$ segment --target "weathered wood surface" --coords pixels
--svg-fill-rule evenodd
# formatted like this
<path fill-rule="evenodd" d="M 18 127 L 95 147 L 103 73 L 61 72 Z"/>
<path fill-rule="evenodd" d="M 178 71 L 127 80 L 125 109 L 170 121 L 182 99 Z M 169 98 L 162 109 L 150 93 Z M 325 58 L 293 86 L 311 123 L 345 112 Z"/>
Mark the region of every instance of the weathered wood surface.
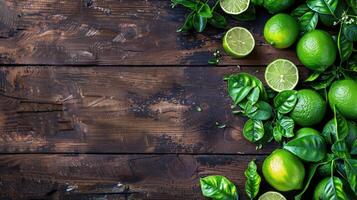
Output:
<path fill-rule="evenodd" d="M 260 164 L 264 157 L 260 156 L 206 155 L 87 155 L 1 155 L 0 160 L 0 199 L 10 198 L 15 199 L 133 199 L 161 199 L 165 200 L 184 199 L 203 199 L 199 186 L 199 178 L 204 176 L 220 174 L 226 176 L 236 184 L 242 199 L 246 199 L 243 185 L 245 180 L 244 171 L 250 159 L 257 159 Z M 261 192 L 267 191 L 264 187 Z"/>
<path fill-rule="evenodd" d="M 242 129 L 245 118 L 233 115 L 230 108 L 231 102 L 226 91 L 226 84 L 223 80 L 224 75 L 236 72 L 247 72 L 262 78 L 264 68 L 258 67 L 193 67 L 90 67 L 86 68 L 76 67 L 32 67 L 0 67 L 0 152 L 17 153 L 39 152 L 106 153 L 202 153 L 209 154 L 218 153 L 241 154 L 267 153 L 272 149 L 268 147 L 263 151 L 256 151 L 255 146 L 246 141 L 242 135 Z M 215 122 L 228 125 L 226 129 L 220 129 L 216 127 Z M 197 111 L 197 107 L 203 108 L 201 112 Z M 307 73 L 303 70 L 301 76 Z"/>
<path fill-rule="evenodd" d="M 222 31 L 209 30 L 203 34 L 192 34 L 188 35 L 176 33 L 176 29 L 184 22 L 185 9 L 171 9 L 169 0 L 107 0 L 103 1 L 95 0 L 33 0 L 29 1 L 13 0 L 1 0 L 0 5 L 0 63 L 7 64 L 36 64 L 44 65 L 48 64 L 61 65 L 71 64 L 110 65 L 206 65 L 214 49 L 221 48 L 221 41 Z M 253 22 L 233 22 L 232 25 L 244 26 L 253 32 L 256 40 L 256 47 L 252 54 L 245 59 L 237 60 L 224 56 L 221 65 L 261 65 L 266 64 L 277 58 L 286 58 L 298 63 L 293 48 L 289 50 L 277 50 L 265 43 L 262 34 L 264 23 L 268 17 L 265 11 L 258 11 L 257 20 Z"/>

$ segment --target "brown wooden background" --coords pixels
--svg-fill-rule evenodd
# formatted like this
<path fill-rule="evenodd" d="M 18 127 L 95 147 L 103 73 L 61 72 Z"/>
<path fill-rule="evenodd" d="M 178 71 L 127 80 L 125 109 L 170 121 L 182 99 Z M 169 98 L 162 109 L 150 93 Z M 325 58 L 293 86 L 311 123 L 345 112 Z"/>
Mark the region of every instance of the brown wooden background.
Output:
<path fill-rule="evenodd" d="M 239 189 L 241 199 L 245 200 L 243 171 L 251 158 L 260 161 L 276 146 L 270 146 L 258 151 L 241 136 L 244 118 L 232 116 L 230 109 L 230 100 L 226 95 L 224 75 L 237 72 L 248 72 L 262 78 L 265 65 L 277 58 L 286 58 L 298 63 L 293 50 L 282 51 L 274 49 L 264 42 L 261 32 L 268 15 L 259 10 L 256 21 L 247 23 L 235 22 L 235 25 L 244 26 L 254 33 L 257 45 L 253 53 L 245 59 L 235 60 L 225 56 L 219 66 L 208 66 L 207 62 L 214 49 L 221 48 L 221 36 L 224 31 L 209 29 L 203 34 L 184 34 L 175 32 L 184 19 L 185 9 L 170 9 L 170 0 L 1 0 L 0 8 L 0 199 L 202 199 L 198 183 L 200 177 L 215 174 L 223 175 L 235 182 Z M 217 129 L 216 122 L 228 125 L 225 129 Z M 196 107 L 201 107 L 202 111 L 198 112 Z"/>

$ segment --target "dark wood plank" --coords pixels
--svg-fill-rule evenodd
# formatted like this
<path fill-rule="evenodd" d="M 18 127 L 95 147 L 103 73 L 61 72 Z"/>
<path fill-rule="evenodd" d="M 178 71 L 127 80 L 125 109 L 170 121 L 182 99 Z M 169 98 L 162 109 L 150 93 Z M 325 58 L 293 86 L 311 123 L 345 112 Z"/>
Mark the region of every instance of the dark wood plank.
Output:
<path fill-rule="evenodd" d="M 109 0 L 103 1 L 87 0 L 79 1 L 67 0 L 57 1 L 39 0 L 33 1 L 11 0 L 2 0 L 0 4 L 0 63 L 7 64 L 51 64 L 60 65 L 64 64 L 119 65 L 206 65 L 214 49 L 221 48 L 221 38 L 223 31 L 210 29 L 203 34 L 192 34 L 188 35 L 176 33 L 176 29 L 183 23 L 185 13 L 184 9 L 171 9 L 169 0 Z M 257 21 L 251 22 L 236 22 L 232 24 L 246 27 L 253 32 L 256 39 L 256 47 L 253 53 L 245 59 L 237 60 L 224 56 L 221 65 L 261 65 L 266 64 L 277 58 L 286 58 L 298 63 L 293 50 L 277 50 L 266 44 L 262 36 L 262 29 L 268 16 L 265 11 L 258 11 Z"/>
<path fill-rule="evenodd" d="M 244 189 L 244 171 L 248 162 L 253 159 L 257 159 L 260 164 L 264 157 L 258 156 L 207 155 L 89 155 L 1 155 L 0 160 L 0 199 L 49 199 L 161 199 L 165 200 L 186 199 L 203 199 L 199 186 L 199 178 L 209 175 L 224 175 L 237 185 L 241 199 L 246 200 Z M 264 187 L 261 192 L 267 191 Z"/>
<path fill-rule="evenodd" d="M 245 119 L 239 116 L 235 116 L 231 113 L 230 100 L 226 93 L 226 84 L 223 80 L 224 75 L 239 72 L 247 72 L 257 76 L 262 79 L 264 68 L 258 67 L 195 67 L 90 67 L 86 68 L 76 67 L 1 67 L 0 75 L 0 152 L 85 152 L 118 153 L 230 153 L 239 154 L 266 153 L 270 151 L 272 147 L 268 147 L 263 151 L 256 151 L 255 146 L 246 141 L 241 134 Z M 217 129 L 215 122 L 227 124 L 227 129 Z M 306 70 L 302 70 L 300 74 L 303 78 L 306 74 Z M 197 106 L 202 107 L 202 112 L 197 112 Z"/>

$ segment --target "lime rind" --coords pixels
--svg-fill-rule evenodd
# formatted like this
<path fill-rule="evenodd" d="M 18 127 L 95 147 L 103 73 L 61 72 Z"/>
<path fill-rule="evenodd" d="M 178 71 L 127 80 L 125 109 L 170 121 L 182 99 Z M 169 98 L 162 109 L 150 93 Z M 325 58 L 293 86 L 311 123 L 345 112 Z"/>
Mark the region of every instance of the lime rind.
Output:
<path fill-rule="evenodd" d="M 239 58 L 244 57 L 251 53 L 253 50 L 255 46 L 255 42 L 254 38 L 250 32 L 246 29 L 242 27 L 235 27 L 231 29 L 230 29 L 225 35 L 223 39 L 223 46 L 227 53 L 231 55 Z"/>
<path fill-rule="evenodd" d="M 272 191 L 268 191 L 270 192 L 267 192 L 260 196 L 258 200 L 286 200 L 286 198 L 281 194 L 277 192 Z"/>
<path fill-rule="evenodd" d="M 291 90 L 295 88 L 298 83 L 299 78 L 297 66 L 296 68 L 295 64 L 288 60 L 284 59 L 277 59 L 268 65 L 265 71 L 265 79 L 268 85 L 274 90 L 278 92 L 280 92 L 284 90 Z"/>
<path fill-rule="evenodd" d="M 220 5 L 223 11 L 228 14 L 237 15 L 242 13 L 248 9 L 250 2 L 250 0 L 220 0 Z"/>

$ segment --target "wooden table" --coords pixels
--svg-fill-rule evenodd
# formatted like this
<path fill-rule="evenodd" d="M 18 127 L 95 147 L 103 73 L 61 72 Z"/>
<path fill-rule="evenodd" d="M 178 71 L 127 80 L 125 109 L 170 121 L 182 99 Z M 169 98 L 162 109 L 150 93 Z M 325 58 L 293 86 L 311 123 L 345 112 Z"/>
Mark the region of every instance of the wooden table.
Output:
<path fill-rule="evenodd" d="M 293 50 L 276 50 L 265 43 L 262 37 L 262 28 L 268 16 L 263 10 L 258 12 L 256 21 L 236 24 L 246 27 L 254 33 L 257 44 L 253 53 L 245 59 L 237 60 L 224 56 L 218 67 L 206 64 L 215 49 L 221 49 L 222 30 L 209 29 L 203 34 L 186 34 L 176 33 L 176 29 L 182 24 L 186 11 L 182 9 L 171 9 L 169 0 L 1 0 L 0 5 L 0 129 L 0 199 L 202 199 L 198 183 L 200 177 L 214 174 L 225 175 L 238 186 L 241 199 L 245 200 L 244 185 L 244 171 L 248 162 L 253 159 L 262 160 L 276 145 L 268 146 L 256 152 L 255 146 L 246 141 L 241 134 L 245 118 L 232 115 L 223 75 L 245 71 L 262 78 L 265 65 L 277 58 L 286 58 L 298 63 Z M 216 122 L 228 125 L 223 129 L 216 128 Z"/>

